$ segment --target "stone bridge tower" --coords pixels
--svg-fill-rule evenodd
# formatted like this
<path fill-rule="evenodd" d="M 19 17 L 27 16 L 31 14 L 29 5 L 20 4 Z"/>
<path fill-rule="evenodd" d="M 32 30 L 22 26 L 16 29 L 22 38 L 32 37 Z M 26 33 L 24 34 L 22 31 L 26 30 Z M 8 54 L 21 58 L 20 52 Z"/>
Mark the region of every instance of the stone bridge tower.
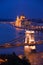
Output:
<path fill-rule="evenodd" d="M 31 52 L 36 50 L 36 46 L 34 44 L 33 47 L 31 44 L 35 43 L 34 33 L 36 32 L 33 31 L 25 30 L 25 45 L 26 43 L 31 45 L 31 46 L 26 45 L 28 46 L 24 46 L 24 52 L 27 57 L 30 52 L 31 54 Z"/>

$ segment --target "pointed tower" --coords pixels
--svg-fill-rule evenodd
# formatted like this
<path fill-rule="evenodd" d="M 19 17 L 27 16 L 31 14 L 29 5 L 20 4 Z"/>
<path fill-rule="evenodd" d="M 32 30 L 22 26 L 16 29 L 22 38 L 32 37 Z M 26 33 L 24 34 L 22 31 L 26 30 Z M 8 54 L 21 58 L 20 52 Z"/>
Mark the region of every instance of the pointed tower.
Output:
<path fill-rule="evenodd" d="M 21 27 L 21 21 L 19 16 L 17 16 L 15 24 L 15 26 Z"/>

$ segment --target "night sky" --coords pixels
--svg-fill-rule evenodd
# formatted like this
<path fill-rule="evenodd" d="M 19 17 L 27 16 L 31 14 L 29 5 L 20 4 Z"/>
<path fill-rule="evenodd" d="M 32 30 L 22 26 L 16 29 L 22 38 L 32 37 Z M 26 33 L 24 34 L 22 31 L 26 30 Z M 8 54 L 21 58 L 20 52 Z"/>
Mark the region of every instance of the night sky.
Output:
<path fill-rule="evenodd" d="M 31 18 L 43 18 L 43 0 L 0 0 L 0 19 L 10 19 L 8 18 L 12 19 L 10 18 L 15 19 L 17 15 L 22 15 L 23 13 L 26 17 Z"/>

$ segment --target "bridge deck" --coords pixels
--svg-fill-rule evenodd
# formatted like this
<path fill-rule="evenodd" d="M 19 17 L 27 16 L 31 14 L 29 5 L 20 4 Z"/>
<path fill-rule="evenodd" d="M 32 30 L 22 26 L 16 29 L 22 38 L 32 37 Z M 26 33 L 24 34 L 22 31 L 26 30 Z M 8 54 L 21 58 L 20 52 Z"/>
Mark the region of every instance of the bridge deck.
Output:
<path fill-rule="evenodd" d="M 34 53 L 28 54 L 28 58 L 31 64 L 32 65 L 43 65 L 43 52 L 36 52 L 38 53 Z"/>

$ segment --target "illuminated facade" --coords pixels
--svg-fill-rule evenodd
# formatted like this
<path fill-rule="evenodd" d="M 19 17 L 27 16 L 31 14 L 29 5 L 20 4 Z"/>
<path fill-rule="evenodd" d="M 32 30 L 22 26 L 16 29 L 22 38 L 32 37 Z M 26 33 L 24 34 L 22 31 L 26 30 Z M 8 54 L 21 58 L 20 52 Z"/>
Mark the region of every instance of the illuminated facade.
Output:
<path fill-rule="evenodd" d="M 17 16 L 17 18 L 15 22 L 15 26 L 17 26 L 21 27 L 21 21 L 26 18 L 24 17 L 26 16 L 19 16 L 21 17 Z"/>

